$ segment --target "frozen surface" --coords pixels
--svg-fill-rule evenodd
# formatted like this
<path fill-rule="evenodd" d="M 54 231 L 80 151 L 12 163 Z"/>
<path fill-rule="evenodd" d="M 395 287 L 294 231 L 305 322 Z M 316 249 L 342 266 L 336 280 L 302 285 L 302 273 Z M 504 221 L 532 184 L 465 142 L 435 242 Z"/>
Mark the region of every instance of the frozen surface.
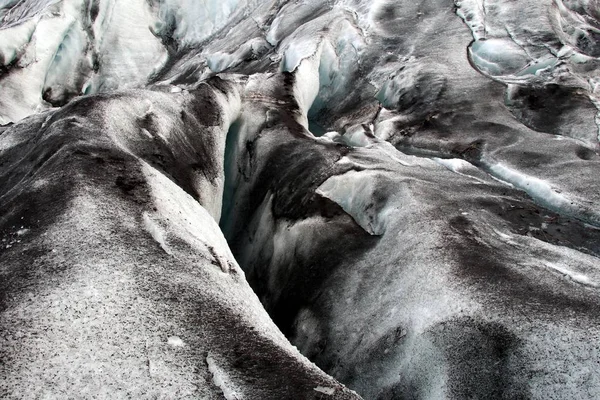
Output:
<path fill-rule="evenodd" d="M 0 397 L 194 398 L 275 399 L 531 398 L 536 399 L 595 398 L 600 397 L 600 301 L 600 10 L 596 1 L 538 0 L 395 1 L 391 0 L 227 0 L 223 1 L 159 0 L 0 0 L 0 384 Z"/>

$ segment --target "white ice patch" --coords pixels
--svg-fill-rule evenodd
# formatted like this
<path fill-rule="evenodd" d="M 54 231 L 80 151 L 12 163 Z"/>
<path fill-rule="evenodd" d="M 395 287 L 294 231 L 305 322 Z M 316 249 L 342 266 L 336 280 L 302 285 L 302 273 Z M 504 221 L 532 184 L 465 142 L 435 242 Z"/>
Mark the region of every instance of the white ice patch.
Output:
<path fill-rule="evenodd" d="M 308 112 L 317 96 L 319 91 L 318 55 L 316 56 L 302 61 L 296 70 L 295 76 L 297 84 L 294 85 L 294 94 L 301 112 L 301 119 L 300 122 L 308 132 L 309 125 L 308 120 Z"/>
<path fill-rule="evenodd" d="M 555 57 L 550 55 L 550 56 L 545 57 L 538 60 L 535 60 L 530 63 L 524 68 L 518 72 L 517 76 L 522 77 L 532 76 L 539 77 L 546 72 L 550 72 L 557 64 L 559 60 Z"/>
<path fill-rule="evenodd" d="M 159 9 L 158 13 L 159 19 L 154 28 L 155 33 L 161 34 L 163 30 L 167 29 L 172 22 L 176 28 L 173 33 L 173 37 L 184 44 L 191 44 L 198 43 L 204 40 L 228 23 L 236 11 L 244 8 L 248 2 L 243 0 L 162 0 L 157 2 Z"/>
<path fill-rule="evenodd" d="M 478 69 L 486 74 L 495 76 L 513 74 L 523 69 L 529 63 L 530 59 L 521 47 L 509 39 L 488 39 L 476 41 L 469 47 L 469 54 L 473 63 Z"/>
<path fill-rule="evenodd" d="M 498 178 L 511 184 L 515 187 L 525 191 L 537 202 L 554 210 L 564 213 L 576 216 L 582 219 L 590 219 L 595 223 L 600 223 L 600 216 L 597 211 L 589 209 L 580 205 L 575 205 L 573 201 L 565 197 L 552 188 L 549 183 L 538 178 L 527 175 L 499 163 L 488 166 L 490 173 Z"/>
<path fill-rule="evenodd" d="M 321 41 L 311 37 L 301 37 L 289 42 L 284 52 L 281 67 L 281 71 L 291 72 L 295 71 L 305 59 L 311 58 L 319 60 L 321 51 Z"/>
<path fill-rule="evenodd" d="M 77 16 L 70 13 L 72 8 L 76 9 L 76 7 L 67 7 L 70 3 L 64 5 L 64 11 L 60 16 L 32 20 L 24 25 L 35 24 L 33 32 L 20 26 L 5 30 L 0 30 L 0 47 L 4 51 L 8 51 L 10 57 L 10 45 L 4 44 L 16 39 L 19 46 L 19 57 L 15 68 L 0 81 L 0 123 L 16 122 L 46 107 L 42 100 L 42 93 L 47 71 L 53 60 L 55 55 L 68 31 L 71 24 L 76 20 Z M 22 28 L 26 31 L 18 33 Z"/>
<path fill-rule="evenodd" d="M 8 65 L 16 60 L 18 55 L 23 51 L 32 38 L 35 31 L 36 23 L 35 19 L 27 22 L 10 29 L 1 30 L 0 39 L 0 59 L 4 65 Z"/>
<path fill-rule="evenodd" d="M 98 3 L 98 15 L 92 27 L 94 35 L 94 46 L 101 61 L 99 70 L 85 86 L 84 93 L 103 92 L 119 88 L 127 88 L 141 85 L 145 83 L 148 77 L 158 70 L 167 61 L 167 52 L 158 38 L 148 28 L 155 23 L 156 17 L 152 13 L 147 1 L 143 0 L 130 0 L 126 1 L 106 0 Z"/>
<path fill-rule="evenodd" d="M 587 286 L 595 287 L 599 287 L 598 283 L 595 282 L 586 275 L 584 274 L 569 270 L 563 266 L 552 263 L 545 263 L 546 266 L 551 269 L 554 270 L 568 278 L 574 282 L 580 284 Z"/>
<path fill-rule="evenodd" d="M 507 243 L 514 244 L 515 242 L 513 239 L 513 237 L 494 228 L 492 228 L 493 232 L 497 235 L 503 240 L 507 242 Z M 463 213 L 463 215 L 466 215 L 468 213 Z"/>
<path fill-rule="evenodd" d="M 487 34 L 486 27 L 486 19 L 485 0 L 455 0 L 456 10 L 457 14 L 469 27 L 475 40 L 486 39 Z"/>
<path fill-rule="evenodd" d="M 19 68 L 14 68 L 0 81 L 0 123 L 17 121 L 49 106 L 41 97 L 48 88 L 53 100 L 63 100 L 63 95 L 87 94 L 143 85 L 152 74 L 166 62 L 167 53 L 159 38 L 152 34 L 149 28 L 156 20 L 146 0 L 97 0 L 95 4 L 98 10 L 97 16 L 90 28 L 88 2 L 81 0 L 62 0 L 25 22 L 7 29 L 0 29 L 0 56 L 4 63 L 13 63 Z M 27 4 L 34 6 L 44 1 L 22 1 L 23 7 Z M 46 5 L 38 7 L 41 11 Z"/>
<path fill-rule="evenodd" d="M 145 229 L 149 232 L 152 237 L 161 247 L 167 254 L 172 254 L 166 243 L 166 241 L 161 228 L 150 216 L 147 212 L 144 212 L 142 216 Z"/>
<path fill-rule="evenodd" d="M 461 159 L 451 159 L 433 158 L 432 160 L 436 162 L 436 163 L 445 167 L 451 171 L 460 175 L 468 177 L 473 179 L 481 183 L 486 183 L 482 180 L 468 173 L 470 171 L 476 172 L 477 168 L 472 164 L 465 160 Z"/>
<path fill-rule="evenodd" d="M 364 39 L 351 22 L 345 19 L 341 19 L 336 25 L 334 32 L 322 42 L 320 54 L 319 75 L 319 93 L 316 100 L 311 109 L 311 113 L 318 112 L 321 108 L 335 105 L 340 99 L 344 99 L 351 90 L 352 78 L 360 67 L 361 58 L 360 57 L 363 50 L 366 46 Z"/>
<path fill-rule="evenodd" d="M 208 366 L 209 371 L 213 377 L 213 383 L 220 389 L 221 389 L 226 400 L 240 400 L 244 398 L 234 387 L 228 374 L 221 368 L 217 365 L 213 357 L 210 352 L 206 358 Z"/>
<path fill-rule="evenodd" d="M 53 97 L 62 95 L 61 91 L 69 91 L 73 93 L 79 94 L 82 88 L 76 86 L 79 80 L 81 80 L 79 68 L 85 64 L 84 55 L 89 44 L 86 35 L 78 21 L 73 21 L 65 33 L 62 41 L 59 45 L 54 55 L 46 73 L 43 91 L 52 90 Z M 92 66 L 87 66 L 90 70 Z"/>
<path fill-rule="evenodd" d="M 206 61 L 210 70 L 216 73 L 222 72 L 239 64 L 249 57 L 257 54 L 261 54 L 267 50 L 268 44 L 263 38 L 254 38 L 243 44 L 233 53 L 216 52 L 208 55 Z"/>
<path fill-rule="evenodd" d="M 176 336 L 173 336 L 169 337 L 167 342 L 170 346 L 175 347 L 184 347 L 185 345 L 184 341 L 180 338 Z"/>
<path fill-rule="evenodd" d="M 449 159 L 433 158 L 434 161 L 439 164 L 456 173 L 462 173 L 463 170 L 467 169 L 472 166 L 468 161 L 461 159 Z"/>
<path fill-rule="evenodd" d="M 377 142 L 377 139 L 373 137 L 372 132 L 367 132 L 365 128 L 361 125 L 357 125 L 348 129 L 343 135 L 344 141 L 347 145 L 355 147 L 364 147 L 368 146 Z"/>
<path fill-rule="evenodd" d="M 317 189 L 316 193 L 335 202 L 342 207 L 342 209 L 352 217 L 358 225 L 371 235 L 382 235 L 385 231 L 393 209 L 389 208 L 384 204 L 378 204 L 379 200 L 375 199 L 373 195 L 375 193 L 378 182 L 377 175 L 381 173 L 377 171 L 349 171 L 342 175 L 333 176 L 328 179 Z"/>
<path fill-rule="evenodd" d="M 316 138 L 317 141 L 329 143 L 343 143 L 345 142 L 342 137 L 339 133 L 334 131 L 329 131 L 331 132 L 327 132 L 321 136 Z"/>
<path fill-rule="evenodd" d="M 314 388 L 314 391 L 330 396 L 334 395 L 336 390 L 335 389 L 335 388 L 326 387 L 320 386 L 316 386 L 318 387 Z"/>
<path fill-rule="evenodd" d="M 0 0 L 0 29 L 5 29 L 23 24 L 24 21 L 31 19 L 43 12 L 48 7 L 59 2 L 61 0 L 29 0 L 25 1 L 21 0 Z"/>

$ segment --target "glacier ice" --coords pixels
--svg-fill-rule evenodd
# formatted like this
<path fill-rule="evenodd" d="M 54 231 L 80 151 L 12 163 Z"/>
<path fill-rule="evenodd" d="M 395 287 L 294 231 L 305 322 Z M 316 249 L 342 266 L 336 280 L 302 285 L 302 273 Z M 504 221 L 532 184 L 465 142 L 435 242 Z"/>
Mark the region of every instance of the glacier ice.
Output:
<path fill-rule="evenodd" d="M 221 399 L 592 398 L 600 396 L 598 294 L 600 282 L 600 79 L 600 9 L 596 1 L 538 0 L 437 0 L 412 2 L 388 0 L 130 0 L 2 0 L 0 4 L 0 336 L 0 397 L 191 398 Z"/>

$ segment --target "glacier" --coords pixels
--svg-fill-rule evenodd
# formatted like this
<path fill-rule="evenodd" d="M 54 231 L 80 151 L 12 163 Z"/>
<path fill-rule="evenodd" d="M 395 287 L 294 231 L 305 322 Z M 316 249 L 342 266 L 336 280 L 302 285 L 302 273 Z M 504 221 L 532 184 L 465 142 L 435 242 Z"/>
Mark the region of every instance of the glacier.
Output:
<path fill-rule="evenodd" d="M 598 2 L 585 0 L 222 0 L 0 0 L 0 398 L 404 399 L 591 399 L 600 397 L 600 12 Z"/>

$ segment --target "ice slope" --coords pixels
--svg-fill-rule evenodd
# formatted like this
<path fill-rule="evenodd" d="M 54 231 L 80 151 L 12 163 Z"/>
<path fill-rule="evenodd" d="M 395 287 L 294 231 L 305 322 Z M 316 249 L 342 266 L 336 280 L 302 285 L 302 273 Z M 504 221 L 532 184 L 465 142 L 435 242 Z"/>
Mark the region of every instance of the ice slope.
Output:
<path fill-rule="evenodd" d="M 270 315 L 297 347 L 325 370 L 366 398 L 552 398 L 591 397 L 600 390 L 600 377 L 595 372 L 598 347 L 599 230 L 535 204 L 525 193 L 499 182 L 465 161 L 436 160 L 406 155 L 368 134 L 358 147 L 344 135 L 333 140 L 313 137 L 302 124 L 301 116 L 289 117 L 297 91 L 293 87 L 304 82 L 284 73 L 258 77 L 248 83 L 240 124 L 236 129 L 237 153 L 227 179 L 234 181 L 229 208 L 221 223 L 233 252 Z"/>
<path fill-rule="evenodd" d="M 138 177 L 137 169 L 91 173 L 82 180 L 122 178 L 116 186 L 135 194 L 138 179 L 156 190 L 169 187 L 186 193 L 206 210 L 190 212 L 216 219 L 229 245 L 214 237 L 216 226 L 193 235 L 210 237 L 217 254 L 191 239 L 184 249 L 166 230 L 181 205 L 123 212 L 111 205 L 101 214 L 119 221 L 137 212 L 130 228 L 110 228 L 111 235 L 145 232 L 141 244 L 110 236 L 105 247 L 121 249 L 110 260 L 144 260 L 146 256 L 129 251 L 155 242 L 154 250 L 171 258 L 203 253 L 224 274 L 235 258 L 273 322 L 301 352 L 329 374 L 367 398 L 594 398 L 600 395 L 598 306 L 600 222 L 598 54 L 600 10 L 595 2 L 556 0 L 478 0 L 186 1 L 64 0 L 0 2 L 0 123 L 24 122 L 0 127 L 0 139 L 16 156 L 0 155 L 0 170 L 13 186 L 30 179 L 10 165 L 28 161 L 29 143 L 15 131 L 46 136 L 44 119 L 57 115 L 75 125 L 59 125 L 51 131 L 77 148 L 78 108 L 96 125 L 96 104 L 114 104 L 101 113 L 107 131 L 95 135 L 130 151 L 168 178 Z M 221 343 L 216 316 L 196 345 L 204 350 L 188 357 L 202 365 L 200 393 L 221 391 L 226 398 L 326 398 L 338 384 L 303 361 L 285 370 L 254 368 L 271 355 L 251 346 L 238 363 L 230 350 L 247 347 L 242 339 Z M 209 280 L 199 291 L 215 291 L 216 304 L 235 302 L 242 315 L 262 313 L 259 303 L 244 303 L 249 291 Z M 293 384 L 263 384 L 263 378 L 284 375 L 308 383 L 292 393 Z M 179 350 L 188 348 L 184 334 L 165 332 L 165 343 Z M 7 238 L 9 251 L 31 231 L 16 225 Z M 61 243 L 71 249 L 94 238 L 90 233 L 66 237 Z M 100 218 L 86 207 L 72 210 L 73 219 Z M 120 316 L 100 323 L 144 324 L 143 320 Z M 196 97 L 203 92 L 209 97 L 176 106 L 168 99 Z M 171 370 L 174 381 L 194 379 L 180 368 Z M 123 287 L 94 275 L 88 281 L 105 281 L 104 292 Z M 58 196 L 56 208 L 70 210 L 67 199 Z M 324 377 L 323 385 L 303 380 L 306 375 Z M 52 190 L 38 183 L 40 196 L 53 197 Z M 93 195 L 112 204 L 113 191 Z M 197 134 L 209 126 L 215 141 Z M 106 350 L 105 335 L 98 334 L 98 349 Z M 159 266 L 152 276 L 165 277 L 168 270 Z M 256 337 L 246 325 L 236 333 Z M 13 357 L 7 371 L 22 368 Z M 194 304 L 192 295 L 180 302 L 187 307 Z M 292 351 L 284 340 L 276 351 Z M 144 380 L 139 389 L 147 393 L 151 384 Z M 62 229 L 53 219 L 47 229 Z M 62 161 L 64 166 L 79 162 L 75 158 Z M 7 335 L 11 347 L 20 338 Z M 203 216 L 193 226 L 207 226 Z M 35 279 L 24 273 L 19 283 Z M 98 257 L 90 265 L 105 265 Z M 46 208 L 40 214 L 58 214 Z"/>
<path fill-rule="evenodd" d="M 0 137 L 0 157 L 3 167 L 0 177 L 1 196 L 0 307 L 0 396 L 11 398 L 131 398 L 278 399 L 282 398 L 319 399 L 323 388 L 331 392 L 329 398 L 344 399 L 359 398 L 300 355 L 275 326 L 252 291 L 217 225 L 222 191 L 222 163 L 226 132 L 239 110 L 239 94 L 235 85 L 215 78 L 193 91 L 142 90 L 91 96 L 74 101 L 59 110 L 32 116 L 4 131 Z"/>

